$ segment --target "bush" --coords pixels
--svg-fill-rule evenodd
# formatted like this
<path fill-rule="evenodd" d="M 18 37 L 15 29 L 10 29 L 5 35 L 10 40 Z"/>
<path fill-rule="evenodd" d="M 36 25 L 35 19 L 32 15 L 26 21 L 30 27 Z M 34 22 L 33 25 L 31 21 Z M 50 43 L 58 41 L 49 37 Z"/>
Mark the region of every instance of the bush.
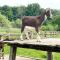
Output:
<path fill-rule="evenodd" d="M 5 16 L 0 13 L 0 27 L 12 27 L 11 24 L 11 23 Z"/>

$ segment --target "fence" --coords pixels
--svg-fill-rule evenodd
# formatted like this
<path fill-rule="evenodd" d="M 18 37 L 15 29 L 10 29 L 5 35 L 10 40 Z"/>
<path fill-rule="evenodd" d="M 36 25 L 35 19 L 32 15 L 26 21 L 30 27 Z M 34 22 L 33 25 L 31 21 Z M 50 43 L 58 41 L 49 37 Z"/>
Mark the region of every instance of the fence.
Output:
<path fill-rule="evenodd" d="M 40 35 L 42 39 L 43 38 L 59 38 L 60 36 L 60 31 L 41 31 Z"/>
<path fill-rule="evenodd" d="M 60 31 L 40 31 L 39 34 L 41 38 L 60 38 Z M 11 33 L 7 34 L 0 34 L 1 35 L 2 35 L 5 40 L 5 38 L 12 39 L 18 39 L 19 41 L 20 37 L 20 34 L 18 33 Z M 37 33 L 32 31 L 29 31 L 27 32 L 30 39 L 36 39 L 37 35 Z M 23 33 L 23 39 L 26 39 L 26 33 Z"/>
<path fill-rule="evenodd" d="M 40 31 L 39 34 L 40 37 L 43 38 L 60 38 L 60 31 Z M 36 39 L 37 35 L 37 33 L 32 31 L 27 31 L 28 34 L 30 38 Z M 25 34 L 24 33 L 24 35 L 25 35 Z"/>

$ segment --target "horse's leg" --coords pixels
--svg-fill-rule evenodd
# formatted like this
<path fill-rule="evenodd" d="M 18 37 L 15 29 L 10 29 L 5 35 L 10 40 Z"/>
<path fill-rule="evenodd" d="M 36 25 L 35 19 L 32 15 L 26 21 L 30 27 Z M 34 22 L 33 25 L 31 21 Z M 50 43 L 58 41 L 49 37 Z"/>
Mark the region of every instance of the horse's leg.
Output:
<path fill-rule="evenodd" d="M 21 30 L 21 34 L 20 39 L 23 40 L 23 33 L 25 26 L 22 25 Z"/>
<path fill-rule="evenodd" d="M 29 33 L 28 29 L 25 30 L 26 37 L 29 41 L 30 37 L 29 39 Z"/>
<path fill-rule="evenodd" d="M 37 33 L 37 38 L 39 42 L 40 40 L 41 39 L 39 34 L 38 27 L 35 27 L 35 29 Z"/>

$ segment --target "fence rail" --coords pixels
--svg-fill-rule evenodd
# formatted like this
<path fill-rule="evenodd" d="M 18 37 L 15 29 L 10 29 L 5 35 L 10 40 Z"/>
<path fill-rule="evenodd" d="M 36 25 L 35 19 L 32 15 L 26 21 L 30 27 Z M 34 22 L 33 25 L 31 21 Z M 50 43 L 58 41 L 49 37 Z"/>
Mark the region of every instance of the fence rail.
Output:
<path fill-rule="evenodd" d="M 43 37 L 49 38 L 50 37 L 55 37 L 53 38 L 58 37 L 60 36 L 60 31 L 41 31 L 40 36 Z"/>
<path fill-rule="evenodd" d="M 41 38 L 60 38 L 60 31 L 40 31 L 39 34 Z M 6 34 L 0 34 L 0 36 L 4 36 L 6 38 L 7 36 L 10 40 L 10 38 L 17 39 L 19 40 L 20 38 L 20 33 L 10 33 Z M 28 32 L 27 31 L 28 35 L 31 39 L 35 39 L 37 35 L 37 33 L 32 31 L 33 32 L 29 31 Z M 26 38 L 26 34 L 24 32 L 23 36 L 24 40 Z"/>

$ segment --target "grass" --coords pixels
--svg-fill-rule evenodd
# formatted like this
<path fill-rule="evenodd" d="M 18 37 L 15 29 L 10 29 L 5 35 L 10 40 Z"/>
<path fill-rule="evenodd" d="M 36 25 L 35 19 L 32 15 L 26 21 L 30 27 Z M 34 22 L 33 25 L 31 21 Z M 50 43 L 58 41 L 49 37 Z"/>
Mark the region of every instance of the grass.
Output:
<path fill-rule="evenodd" d="M 37 50 L 39 51 L 33 49 L 29 49 L 19 48 L 17 50 L 17 55 L 20 55 L 29 57 L 40 58 L 46 58 L 46 53 L 42 51 Z"/>
<path fill-rule="evenodd" d="M 38 50 L 31 49 L 23 48 L 17 48 L 17 55 L 29 57 L 34 57 L 38 58 L 43 57 L 41 58 L 46 58 L 46 52 L 45 52 Z M 5 55 L 6 54 L 9 54 L 10 48 L 9 46 L 5 45 L 4 50 Z"/>
<path fill-rule="evenodd" d="M 22 48 L 17 48 L 17 55 L 20 56 L 30 57 L 35 58 L 42 58 L 47 60 L 47 52 L 39 50 L 30 49 Z M 53 52 L 53 60 L 60 60 L 60 53 Z M 9 54 L 10 48 L 9 46 L 5 45 L 4 49 L 5 47 L 4 52 L 5 54 Z"/>
<path fill-rule="evenodd" d="M 60 60 L 60 53 L 55 53 L 57 52 L 53 53 L 53 56 L 54 60 Z"/>

